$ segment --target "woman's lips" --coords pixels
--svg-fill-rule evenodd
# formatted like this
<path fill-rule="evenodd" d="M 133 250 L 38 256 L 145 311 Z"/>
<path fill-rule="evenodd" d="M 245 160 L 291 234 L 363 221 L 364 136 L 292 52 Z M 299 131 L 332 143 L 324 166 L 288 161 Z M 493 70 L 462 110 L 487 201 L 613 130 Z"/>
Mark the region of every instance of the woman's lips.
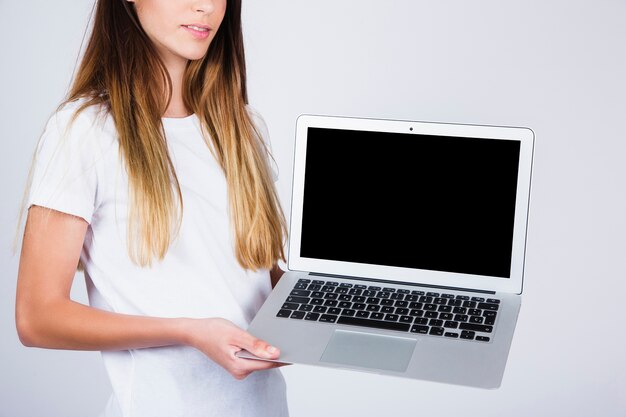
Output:
<path fill-rule="evenodd" d="M 210 29 L 203 26 L 197 25 L 182 25 L 181 27 L 191 34 L 197 39 L 205 39 L 209 36 L 210 32 Z M 204 30 L 199 30 L 192 28 L 194 27 L 201 28 L 206 29 Z"/>

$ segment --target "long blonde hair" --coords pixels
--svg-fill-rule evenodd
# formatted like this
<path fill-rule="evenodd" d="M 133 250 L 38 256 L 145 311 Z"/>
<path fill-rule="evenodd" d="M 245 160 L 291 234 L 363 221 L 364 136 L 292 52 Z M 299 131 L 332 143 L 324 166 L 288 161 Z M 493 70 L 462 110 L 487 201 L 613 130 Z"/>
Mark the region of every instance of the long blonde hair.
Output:
<path fill-rule="evenodd" d="M 66 99 L 60 106 L 80 98 L 86 99 L 73 115 L 72 123 L 85 108 L 94 105 L 103 105 L 112 117 L 118 133 L 120 152 L 128 172 L 130 192 L 129 222 L 127 237 L 130 257 L 137 265 L 150 266 L 154 257 L 162 260 L 180 228 L 183 211 L 183 201 L 177 177 L 167 147 L 161 119 L 171 99 L 172 85 L 168 72 L 139 22 L 134 6 L 130 2 L 118 0 L 97 0 L 93 29 L 78 70 Z M 224 19 L 205 56 L 200 60 L 188 62 L 184 77 L 183 98 L 185 106 L 199 117 L 205 140 L 224 171 L 228 186 L 229 208 L 237 261 L 246 269 L 271 268 L 279 258 L 284 260 L 283 242 L 287 233 L 286 223 L 268 166 L 268 150 L 247 109 L 246 69 L 241 26 L 241 0 L 228 0 Z"/>

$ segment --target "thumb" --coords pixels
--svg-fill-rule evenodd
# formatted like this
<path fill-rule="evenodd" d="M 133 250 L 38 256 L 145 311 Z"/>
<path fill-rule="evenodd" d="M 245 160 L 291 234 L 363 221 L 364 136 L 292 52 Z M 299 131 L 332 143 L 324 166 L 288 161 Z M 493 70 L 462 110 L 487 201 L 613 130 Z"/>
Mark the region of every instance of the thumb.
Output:
<path fill-rule="evenodd" d="M 242 342 L 241 347 L 247 350 L 251 353 L 261 358 L 273 359 L 278 358 L 280 353 L 278 348 L 270 345 L 270 344 L 244 331 L 244 338 Z"/>

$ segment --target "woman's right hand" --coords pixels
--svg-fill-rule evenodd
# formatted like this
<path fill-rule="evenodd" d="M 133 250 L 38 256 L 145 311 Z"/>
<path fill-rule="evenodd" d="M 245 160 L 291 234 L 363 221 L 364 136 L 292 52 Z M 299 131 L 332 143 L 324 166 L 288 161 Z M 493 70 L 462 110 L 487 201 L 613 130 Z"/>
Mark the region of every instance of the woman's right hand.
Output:
<path fill-rule="evenodd" d="M 268 359 L 277 359 L 280 354 L 279 349 L 270 345 L 266 342 L 255 337 L 226 319 L 218 318 L 208 318 L 206 319 L 191 319 L 189 329 L 189 344 L 202 352 L 222 367 L 238 380 L 242 380 L 254 371 L 265 370 L 285 365 L 286 364 L 237 357 L 235 353 L 244 349 L 258 357 Z"/>

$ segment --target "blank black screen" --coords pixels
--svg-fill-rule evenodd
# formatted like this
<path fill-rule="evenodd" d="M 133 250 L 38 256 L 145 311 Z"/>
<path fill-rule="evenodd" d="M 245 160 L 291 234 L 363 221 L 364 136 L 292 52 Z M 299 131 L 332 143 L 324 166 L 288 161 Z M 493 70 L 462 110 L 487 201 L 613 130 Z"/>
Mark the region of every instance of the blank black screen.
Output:
<path fill-rule="evenodd" d="M 301 250 L 301 257 L 510 278 L 513 229 L 520 147 L 519 141 L 315 128 L 309 128 L 307 140 Z"/>

